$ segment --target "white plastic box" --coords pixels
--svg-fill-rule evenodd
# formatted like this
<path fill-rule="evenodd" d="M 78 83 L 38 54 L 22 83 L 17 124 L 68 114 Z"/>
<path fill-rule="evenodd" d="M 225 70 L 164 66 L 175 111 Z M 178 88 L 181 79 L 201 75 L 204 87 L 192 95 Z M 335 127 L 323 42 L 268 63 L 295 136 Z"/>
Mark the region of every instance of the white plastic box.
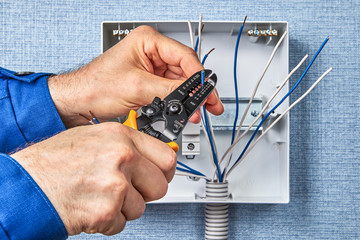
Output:
<path fill-rule="evenodd" d="M 285 116 L 258 144 L 246 158 L 229 177 L 229 191 L 232 197 L 226 202 L 233 203 L 289 203 L 289 116 Z M 225 102 L 225 113 L 221 117 L 211 116 L 214 124 L 218 152 L 222 155 L 230 144 L 231 138 L 231 126 L 233 119 L 235 106 L 233 101 L 234 97 L 233 66 L 235 45 L 238 32 L 242 22 L 206 22 L 202 34 L 202 56 L 215 46 L 215 49 L 208 58 L 205 67 L 214 71 L 218 77 L 217 88 L 220 96 Z M 246 22 L 240 41 L 237 64 L 239 96 L 241 99 L 239 119 L 258 80 L 276 44 L 284 32 L 288 30 L 288 22 Z M 187 21 L 151 22 L 102 22 L 102 52 L 106 51 L 124 37 L 113 36 L 113 30 L 130 30 L 141 25 L 150 25 L 160 32 L 185 44 L 190 46 L 190 40 Z M 257 92 L 255 100 L 246 118 L 248 123 L 253 118 L 250 112 L 254 109 L 260 109 L 264 103 L 273 93 L 288 74 L 289 56 L 289 35 L 280 46 Z M 183 176 L 175 176 L 169 187 L 167 195 L 156 203 L 195 202 L 207 202 L 205 198 L 205 180 L 195 181 Z M 178 152 L 178 160 L 183 162 L 211 177 L 213 176 L 214 168 L 211 162 L 207 143 L 201 131 L 200 142 L 200 155 L 196 155 L 194 159 L 189 159 L 181 155 L 182 149 Z M 278 37 L 263 37 L 255 38 L 247 35 L 248 29 L 278 29 Z M 253 132 L 249 131 L 246 137 L 241 142 L 234 153 L 233 158 L 235 160 Z M 274 115 L 280 114 L 290 105 L 287 99 L 277 110 Z M 288 90 L 287 84 L 272 103 L 277 103 Z M 193 31 L 197 32 L 198 22 L 192 22 Z M 272 120 L 271 119 L 264 124 L 265 129 Z M 181 139 L 177 139 L 180 144 Z"/>

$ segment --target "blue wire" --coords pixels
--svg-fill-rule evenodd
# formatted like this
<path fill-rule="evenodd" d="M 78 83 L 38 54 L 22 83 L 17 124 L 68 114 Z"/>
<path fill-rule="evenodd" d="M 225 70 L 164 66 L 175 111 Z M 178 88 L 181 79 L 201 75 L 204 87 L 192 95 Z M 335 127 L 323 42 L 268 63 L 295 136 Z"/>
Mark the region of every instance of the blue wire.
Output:
<path fill-rule="evenodd" d="M 202 107 L 204 114 L 203 113 L 204 118 L 202 118 L 203 124 L 209 138 L 210 145 L 215 165 L 217 170 L 219 181 L 222 182 L 222 176 L 220 171 L 220 167 L 218 163 L 218 161 L 215 150 L 214 141 L 213 141 L 211 132 L 209 127 L 209 123 L 207 115 L 205 111 L 206 111 L 205 105 Z M 204 85 L 205 81 L 205 72 L 203 71 L 201 71 L 201 84 Z M 202 62 L 205 62 L 206 59 L 205 56 Z"/>
<path fill-rule="evenodd" d="M 196 43 L 194 49 L 195 52 L 197 52 L 199 41 L 199 37 L 197 37 Z"/>
<path fill-rule="evenodd" d="M 205 54 L 205 55 L 202 60 L 202 64 L 203 66 L 208 56 L 208 54 Z"/>
<path fill-rule="evenodd" d="M 187 171 L 193 174 L 198 175 L 205 176 L 205 175 L 198 171 L 192 168 L 181 162 L 177 161 L 177 165 L 178 164 L 181 166 L 186 168 L 187 169 L 188 169 Z M 185 170 L 185 169 L 178 167 L 176 167 L 177 169 L 182 171 Z"/>
<path fill-rule="evenodd" d="M 233 73 L 234 77 L 234 84 L 235 92 L 236 106 L 235 119 L 234 119 L 232 135 L 231 144 L 233 144 L 235 136 L 236 129 L 239 112 L 239 99 L 238 95 L 237 76 L 237 60 L 238 50 L 240 39 L 240 38 L 244 25 L 242 25 L 239 30 L 239 32 L 238 34 L 235 48 L 234 63 Z"/>
<path fill-rule="evenodd" d="M 235 136 L 237 123 L 239 112 L 239 99 L 238 95 L 237 76 L 237 63 L 238 49 L 241 35 L 244 25 L 245 24 L 242 24 L 239 30 L 239 31 L 236 42 L 234 58 L 233 74 L 234 78 L 234 85 L 236 105 L 235 118 L 234 120 L 232 134 L 231 145 L 233 144 Z M 224 171 L 222 173 L 222 177 L 223 177 L 225 173 L 225 168 Z M 230 155 L 229 161 L 231 161 L 232 155 Z"/>
<path fill-rule="evenodd" d="M 100 123 L 97 118 L 93 118 L 93 119 L 97 125 L 98 124 Z"/>
<path fill-rule="evenodd" d="M 296 83 L 286 95 L 272 108 L 262 120 L 259 124 L 258 126 L 249 140 L 239 157 L 229 170 L 230 172 L 231 170 L 231 169 L 235 167 L 235 166 L 240 160 L 244 154 L 254 138 L 258 131 L 261 126 L 268 117 L 284 100 L 292 93 L 302 80 L 317 57 L 329 39 L 328 37 L 327 37 L 322 44 L 303 73 L 299 79 Z"/>
<path fill-rule="evenodd" d="M 207 177 L 205 175 L 201 174 L 197 174 L 189 170 L 183 168 L 177 167 L 176 168 L 177 170 L 188 173 L 196 175 L 201 175 L 199 176 Z M 209 179 L 204 179 L 208 182 L 209 182 Z"/>

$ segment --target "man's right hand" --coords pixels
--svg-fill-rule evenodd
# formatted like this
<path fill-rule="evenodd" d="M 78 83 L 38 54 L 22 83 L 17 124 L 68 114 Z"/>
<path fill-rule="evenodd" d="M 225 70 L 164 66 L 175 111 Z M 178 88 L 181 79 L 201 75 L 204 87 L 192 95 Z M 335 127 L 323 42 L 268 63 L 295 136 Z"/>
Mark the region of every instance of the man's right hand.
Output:
<path fill-rule="evenodd" d="M 167 187 L 175 172 L 176 160 L 176 154 L 168 145 L 152 137 L 117 123 L 103 123 L 98 125 L 77 127 L 66 131 L 46 140 L 31 146 L 12 155 L 14 159 L 18 161 L 33 178 L 51 201 L 64 223 L 69 235 L 74 235 L 82 232 L 91 233 L 102 233 L 108 235 L 116 234 L 122 231 L 127 221 L 139 218 L 145 210 L 145 202 L 156 200 L 164 196 L 167 191 Z"/>

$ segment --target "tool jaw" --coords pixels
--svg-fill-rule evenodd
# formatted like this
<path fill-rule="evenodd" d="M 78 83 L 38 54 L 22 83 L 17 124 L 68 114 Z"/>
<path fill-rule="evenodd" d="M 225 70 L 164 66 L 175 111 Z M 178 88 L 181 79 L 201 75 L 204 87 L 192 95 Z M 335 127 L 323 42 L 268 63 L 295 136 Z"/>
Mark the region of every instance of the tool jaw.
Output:
<path fill-rule="evenodd" d="M 157 138 L 165 142 L 176 140 L 179 136 L 190 118 L 203 103 L 215 88 L 217 80 L 216 74 L 210 75 L 213 72 L 207 68 L 204 72 L 206 80 L 204 84 L 201 84 L 201 71 L 197 72 L 161 101 L 160 97 L 155 97 L 152 103 L 141 108 L 141 115 L 137 119 L 138 130 Z M 158 130 L 159 126 L 155 127 L 155 123 L 163 121 L 162 128 Z"/>

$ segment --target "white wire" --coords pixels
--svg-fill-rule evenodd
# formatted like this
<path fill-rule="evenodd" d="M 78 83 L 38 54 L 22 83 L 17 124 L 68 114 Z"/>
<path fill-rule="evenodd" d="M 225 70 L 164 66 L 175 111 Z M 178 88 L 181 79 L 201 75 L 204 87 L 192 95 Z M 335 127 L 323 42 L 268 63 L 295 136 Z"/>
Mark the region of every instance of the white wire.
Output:
<path fill-rule="evenodd" d="M 307 91 L 292 104 L 265 130 L 249 148 L 242 157 L 229 171 L 226 175 L 227 176 L 229 176 L 233 169 L 235 169 L 243 160 L 254 147 L 269 131 L 275 124 L 279 121 L 296 105 L 311 92 L 316 85 L 334 68 L 330 67 L 327 71 L 322 74 Z"/>
<path fill-rule="evenodd" d="M 198 46 L 198 57 L 201 62 L 201 36 L 202 20 L 202 15 L 200 15 L 199 19 L 198 34 L 199 39 Z"/>
<path fill-rule="evenodd" d="M 191 44 L 191 48 L 194 49 L 194 38 L 193 34 L 192 27 L 190 20 L 188 20 L 188 25 L 190 36 Z"/>
<path fill-rule="evenodd" d="M 213 165 L 216 171 L 216 167 L 214 162 L 214 158 L 212 153 L 211 146 L 209 138 L 210 137 L 213 139 L 214 148 L 215 152 L 215 155 L 218 157 L 217 149 L 215 141 L 215 138 L 212 126 L 210 117 L 207 111 L 206 110 L 201 112 L 203 112 L 203 115 L 206 114 L 209 122 L 209 127 L 211 136 L 209 136 L 208 135 L 206 130 L 204 126 L 204 122 L 202 120 L 202 128 L 207 141 L 209 146 L 210 157 L 211 157 Z M 201 60 L 201 38 L 202 20 L 202 16 L 201 14 L 199 18 L 198 35 L 199 39 L 198 46 L 198 55 L 200 62 Z M 213 177 L 214 180 L 216 172 L 215 173 Z M 219 179 L 219 176 L 218 177 Z"/>
<path fill-rule="evenodd" d="M 263 72 L 258 81 L 255 87 L 251 97 L 247 106 L 243 114 L 240 122 L 234 139 L 236 139 L 238 136 L 240 132 L 241 126 L 242 126 L 248 111 L 250 107 L 254 97 L 261 82 L 264 76 L 274 57 L 279 47 L 285 38 L 286 34 L 287 36 L 287 31 L 285 31 L 282 36 L 279 40 L 274 49 L 265 67 Z"/>
<path fill-rule="evenodd" d="M 212 161 L 211 161 L 215 169 L 215 173 L 216 171 L 216 167 L 214 161 L 213 154 L 212 156 L 211 146 L 210 142 L 209 137 L 206 130 L 204 125 L 204 121 L 202 121 L 201 126 L 205 136 L 206 141 L 207 141 L 210 153 L 210 156 Z"/>
<path fill-rule="evenodd" d="M 183 172 L 180 170 L 176 170 L 177 172 L 176 171 L 175 175 L 182 176 L 187 176 L 200 178 L 205 179 L 211 181 L 211 178 L 199 175 L 189 173 L 185 172 Z"/>
<path fill-rule="evenodd" d="M 205 113 L 207 116 L 209 125 L 210 133 L 212 137 L 214 145 L 214 148 L 216 156 L 218 156 L 218 153 L 216 145 L 215 135 L 213 131 L 213 128 L 210 116 L 208 112 L 206 110 Z"/>
<path fill-rule="evenodd" d="M 251 128 L 261 117 L 266 110 L 269 105 L 272 101 L 282 89 L 288 81 L 292 75 L 296 72 L 309 56 L 307 53 L 303 58 L 298 64 L 287 76 L 278 88 L 266 103 L 259 114 L 247 128 L 233 143 L 227 150 L 222 157 L 219 163 L 220 165 L 228 154 L 229 157 L 227 159 L 224 172 L 225 170 L 225 173 L 230 163 L 230 157 L 234 150 L 234 148 L 246 134 Z"/>

